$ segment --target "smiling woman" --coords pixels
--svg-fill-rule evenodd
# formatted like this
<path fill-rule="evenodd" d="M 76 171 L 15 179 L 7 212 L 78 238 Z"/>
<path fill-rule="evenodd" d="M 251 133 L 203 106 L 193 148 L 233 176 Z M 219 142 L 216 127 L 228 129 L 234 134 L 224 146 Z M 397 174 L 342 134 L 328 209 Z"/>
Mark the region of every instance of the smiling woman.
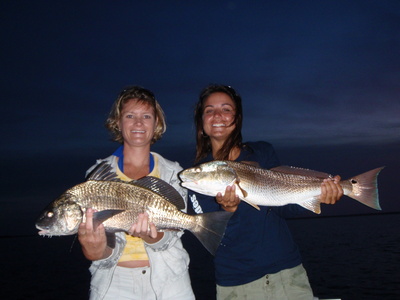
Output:
<path fill-rule="evenodd" d="M 118 123 L 119 129 L 123 137 L 125 147 L 129 146 L 133 146 L 146 145 L 150 140 L 151 142 L 155 129 L 157 120 L 154 113 L 153 109 L 147 104 L 137 100 L 129 100 L 123 107 L 121 113 L 121 117 Z M 134 177 L 133 179 L 138 179 Z"/>
<path fill-rule="evenodd" d="M 86 221 L 79 226 L 78 235 L 85 257 L 92 261 L 90 269 L 92 274 L 91 285 L 91 299 L 113 299 L 118 298 L 141 299 L 194 299 L 188 272 L 189 256 L 183 248 L 180 238 L 184 231 L 158 231 L 146 210 L 140 213 L 128 231 L 130 233 L 116 232 L 116 244 L 114 248 L 110 247 L 107 241 L 104 225 L 93 228 L 93 209 L 86 209 Z M 161 138 L 166 129 L 164 113 L 151 91 L 134 85 L 122 91 L 114 103 L 106 123 L 115 140 L 122 144 L 112 155 L 103 160 L 99 160 L 98 164 L 105 161 L 110 163 L 120 181 L 131 181 L 148 175 L 162 179 L 175 188 L 183 198 L 186 207 L 186 199 L 187 193 L 178 183 L 177 173 L 182 169 L 178 163 L 167 160 L 155 152 L 150 152 L 151 145 Z M 153 204 L 155 199 L 150 199 Z"/>
<path fill-rule="evenodd" d="M 200 247 L 184 237 L 184 244 L 190 255 L 190 270 L 191 280 L 197 300 L 207 293 L 207 299 L 225 300 L 230 299 L 312 299 L 312 292 L 297 246 L 293 240 L 285 222 L 285 218 L 294 216 L 304 209 L 293 204 L 277 207 L 264 205 L 258 210 L 240 202 L 235 186 L 227 182 L 217 194 L 215 198 L 190 191 L 189 196 L 194 211 L 209 212 L 223 210 L 233 213 L 214 258 L 202 252 Z M 281 166 L 272 145 L 266 142 L 242 142 L 242 98 L 228 85 L 210 85 L 201 91 L 195 110 L 195 122 L 197 134 L 196 163 L 203 163 L 218 160 L 237 161 L 253 161 L 266 170 Z M 316 190 L 321 196 L 321 203 L 336 203 L 343 193 L 340 186 L 329 180 L 317 185 Z M 223 169 L 217 166 L 218 177 L 225 173 Z M 208 183 L 206 188 L 212 188 Z"/>
<path fill-rule="evenodd" d="M 124 106 L 134 98 L 136 104 L 141 104 L 147 107 L 146 113 L 146 118 L 153 116 L 156 120 L 156 124 L 153 138 L 152 136 L 151 143 L 153 144 L 162 137 L 166 130 L 166 126 L 164 112 L 152 92 L 148 90 L 131 87 L 123 90 L 113 105 L 108 118 L 106 122 L 106 126 L 113 136 L 114 140 L 121 143 L 124 141 L 121 129 L 121 124 L 122 118 L 133 118 L 133 112 L 128 108 Z"/>

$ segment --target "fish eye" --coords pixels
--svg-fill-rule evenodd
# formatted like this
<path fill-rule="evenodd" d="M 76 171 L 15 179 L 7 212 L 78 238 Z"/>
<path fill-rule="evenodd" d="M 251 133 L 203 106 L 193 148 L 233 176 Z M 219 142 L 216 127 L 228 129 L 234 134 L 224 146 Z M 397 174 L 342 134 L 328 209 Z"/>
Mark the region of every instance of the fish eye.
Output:
<path fill-rule="evenodd" d="M 48 218 L 52 218 L 54 215 L 54 213 L 50 211 L 49 212 L 48 211 L 46 215 Z"/>

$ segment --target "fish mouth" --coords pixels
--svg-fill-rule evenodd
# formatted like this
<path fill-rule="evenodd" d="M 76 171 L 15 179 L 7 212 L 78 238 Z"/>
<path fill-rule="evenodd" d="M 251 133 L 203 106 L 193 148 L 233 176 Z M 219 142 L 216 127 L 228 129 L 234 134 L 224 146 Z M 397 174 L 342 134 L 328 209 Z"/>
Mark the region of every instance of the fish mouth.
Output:
<path fill-rule="evenodd" d="M 189 189 L 193 188 L 197 189 L 202 187 L 201 186 L 198 181 L 188 180 L 184 181 L 182 181 L 181 185 L 186 188 L 190 188 Z"/>
<path fill-rule="evenodd" d="M 41 236 L 52 236 L 52 234 L 48 233 L 50 232 L 46 230 L 42 230 L 37 233 Z"/>
<path fill-rule="evenodd" d="M 38 233 L 40 236 L 51 236 L 54 234 L 51 234 L 49 230 L 41 228 L 40 226 L 36 226 L 36 228 L 40 230 Z"/>
<path fill-rule="evenodd" d="M 38 232 L 39 236 L 49 237 L 56 236 L 62 236 L 69 235 L 63 232 L 51 232 L 48 230 L 41 230 Z"/>
<path fill-rule="evenodd" d="M 181 173 L 180 172 L 179 177 L 181 181 L 181 184 L 187 184 L 192 183 L 197 185 L 198 183 L 198 181 L 196 181 L 190 178 L 190 176 L 186 176 L 185 174 Z"/>
<path fill-rule="evenodd" d="M 54 232 L 55 231 L 51 232 L 49 229 L 45 229 L 41 227 L 36 225 L 36 228 L 40 231 L 37 233 L 41 236 L 48 236 L 46 237 L 58 236 L 65 235 L 64 233 Z"/>

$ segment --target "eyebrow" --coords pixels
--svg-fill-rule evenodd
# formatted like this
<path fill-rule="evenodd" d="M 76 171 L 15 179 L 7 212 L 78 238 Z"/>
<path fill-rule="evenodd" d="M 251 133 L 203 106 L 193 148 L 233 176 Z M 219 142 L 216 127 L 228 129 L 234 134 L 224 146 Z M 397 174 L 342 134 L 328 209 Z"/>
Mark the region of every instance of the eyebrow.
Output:
<path fill-rule="evenodd" d="M 233 107 L 234 107 L 232 104 L 228 103 L 222 103 L 221 106 L 226 106 L 227 105 Z M 214 105 L 209 105 L 211 104 L 207 105 L 203 108 L 211 107 L 214 107 Z"/>
<path fill-rule="evenodd" d="M 125 113 L 139 114 L 143 113 L 144 114 L 152 114 L 154 113 L 152 109 L 149 109 L 149 110 L 137 112 L 129 110 L 129 111 L 122 112 L 122 111 L 120 112 Z"/>

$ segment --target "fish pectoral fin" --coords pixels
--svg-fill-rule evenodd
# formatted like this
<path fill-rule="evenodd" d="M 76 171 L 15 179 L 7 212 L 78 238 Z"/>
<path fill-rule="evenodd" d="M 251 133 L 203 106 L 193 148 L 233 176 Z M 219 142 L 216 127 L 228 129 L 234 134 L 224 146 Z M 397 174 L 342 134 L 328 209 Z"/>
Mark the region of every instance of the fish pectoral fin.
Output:
<path fill-rule="evenodd" d="M 240 190 L 241 194 L 242 192 L 243 198 L 247 198 L 248 194 L 246 190 L 245 190 L 240 186 L 240 182 L 237 181 L 235 184 L 238 190 Z"/>
<path fill-rule="evenodd" d="M 114 232 L 106 232 L 107 246 L 113 249 L 115 248 L 116 242 L 116 237 Z"/>
<path fill-rule="evenodd" d="M 240 199 L 256 209 L 260 211 L 260 210 L 259 206 L 255 204 L 250 201 L 245 199 Z"/>
<path fill-rule="evenodd" d="M 250 205 L 258 210 L 260 210 L 259 206 L 246 199 L 248 195 L 247 191 L 242 188 L 239 181 L 237 181 L 236 180 L 235 185 L 237 189 L 241 194 L 238 195 L 240 199 Z"/>
<path fill-rule="evenodd" d="M 315 197 L 301 203 L 297 203 L 301 206 L 317 214 L 319 214 L 321 213 L 320 202 L 318 197 Z"/>
<path fill-rule="evenodd" d="M 93 213 L 93 228 L 95 229 L 101 224 L 108 219 L 120 213 L 126 211 L 124 210 L 113 210 L 109 209 L 111 210 L 106 210 L 100 211 Z"/>

